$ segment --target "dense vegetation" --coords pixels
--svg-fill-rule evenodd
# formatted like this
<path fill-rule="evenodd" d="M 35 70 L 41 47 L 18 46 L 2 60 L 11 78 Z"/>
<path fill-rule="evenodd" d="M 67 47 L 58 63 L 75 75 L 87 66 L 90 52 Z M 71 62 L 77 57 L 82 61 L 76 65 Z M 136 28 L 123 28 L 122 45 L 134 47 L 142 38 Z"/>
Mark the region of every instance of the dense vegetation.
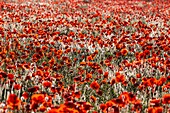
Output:
<path fill-rule="evenodd" d="M 0 93 L 0 112 L 16 113 L 21 112 L 25 113 L 34 112 L 38 113 L 42 112 L 53 113 L 118 113 L 134 113 L 166 113 L 170 112 L 170 34 L 170 7 L 169 0 L 164 1 L 158 0 L 153 1 L 117 0 L 92 0 L 89 2 L 85 2 L 77 0 L 63 0 L 51 2 L 22 2 L 8 3 L 0 2 Z"/>

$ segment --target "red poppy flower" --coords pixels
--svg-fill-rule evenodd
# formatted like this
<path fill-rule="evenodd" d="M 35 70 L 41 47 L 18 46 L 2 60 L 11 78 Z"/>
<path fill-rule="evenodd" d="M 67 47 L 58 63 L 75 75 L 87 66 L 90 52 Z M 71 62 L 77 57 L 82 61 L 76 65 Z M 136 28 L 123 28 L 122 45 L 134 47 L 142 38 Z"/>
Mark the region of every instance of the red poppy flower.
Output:
<path fill-rule="evenodd" d="M 155 107 L 159 106 L 160 102 L 160 99 L 152 99 L 151 101 L 150 99 L 150 104 L 154 106 L 154 107 L 157 106 Z"/>
<path fill-rule="evenodd" d="M 111 85 L 114 85 L 116 82 L 115 78 L 112 78 L 112 80 L 110 82 Z"/>
<path fill-rule="evenodd" d="M 110 100 L 111 101 L 107 101 L 106 104 L 107 108 L 112 107 L 113 106 L 113 102 Z"/>
<path fill-rule="evenodd" d="M 110 73 L 106 72 L 104 74 L 104 78 L 108 78 L 108 74 Z"/>
<path fill-rule="evenodd" d="M 63 75 L 59 74 L 55 74 L 57 75 L 54 75 L 55 79 L 59 81 L 59 80 L 63 78 Z"/>
<path fill-rule="evenodd" d="M 121 50 L 121 54 L 124 56 L 126 56 L 128 52 L 129 51 L 125 48 Z"/>
<path fill-rule="evenodd" d="M 35 92 L 39 90 L 39 86 L 33 86 L 35 87 L 28 88 L 28 92 Z"/>
<path fill-rule="evenodd" d="M 8 106 L 12 109 L 16 109 L 15 108 L 19 109 L 21 104 L 21 100 L 14 94 L 10 94 L 7 100 L 7 102 Z"/>
<path fill-rule="evenodd" d="M 54 108 L 53 108 L 46 113 L 60 113 L 59 110 L 60 109 Z"/>
<path fill-rule="evenodd" d="M 79 91 L 74 93 L 75 98 L 80 98 L 81 96 L 81 92 Z"/>
<path fill-rule="evenodd" d="M 170 94 L 166 94 L 162 97 L 163 103 L 164 104 L 170 104 Z"/>
<path fill-rule="evenodd" d="M 122 82 L 122 84 L 125 80 L 125 76 L 121 74 L 120 74 L 116 76 L 116 82 Z"/>
<path fill-rule="evenodd" d="M 46 87 L 51 87 L 52 83 L 48 81 L 43 81 L 43 86 Z"/>
<path fill-rule="evenodd" d="M 7 68 L 8 69 L 12 69 L 16 70 L 16 66 L 14 65 L 7 65 L 6 69 Z"/>
<path fill-rule="evenodd" d="M 107 79 L 106 78 L 102 80 L 101 83 L 102 84 L 106 84 L 107 83 Z"/>
<path fill-rule="evenodd" d="M 27 92 L 25 92 L 21 95 L 26 99 L 28 99 L 29 95 Z"/>
<path fill-rule="evenodd" d="M 53 58 L 51 58 L 48 63 L 51 65 L 54 65 L 55 61 L 55 59 Z"/>
<path fill-rule="evenodd" d="M 106 60 L 105 59 L 104 64 L 109 67 L 110 66 L 111 66 L 110 60 Z"/>
<path fill-rule="evenodd" d="M 45 112 L 47 108 L 46 106 L 42 105 L 37 109 L 41 112 Z"/>
<path fill-rule="evenodd" d="M 91 73 L 87 73 L 86 76 L 87 79 L 91 79 L 92 78 L 92 74 Z"/>
<path fill-rule="evenodd" d="M 96 102 L 96 100 L 97 100 L 95 96 L 92 95 L 90 98 L 92 101 L 92 102 Z"/>
<path fill-rule="evenodd" d="M 128 95 L 129 101 L 133 103 L 134 102 L 136 102 L 136 96 L 134 94 L 130 93 Z"/>
<path fill-rule="evenodd" d="M 100 86 L 97 81 L 93 81 L 90 85 L 91 88 L 97 90 L 101 87 Z"/>
<path fill-rule="evenodd" d="M 71 49 L 69 48 L 68 48 L 65 50 L 65 54 L 69 53 L 70 51 L 71 53 Z"/>
<path fill-rule="evenodd" d="M 155 113 L 155 111 L 153 107 L 149 107 L 147 111 L 149 112 L 147 113 Z"/>
<path fill-rule="evenodd" d="M 14 87 L 15 90 L 20 90 L 21 89 L 21 85 L 19 84 L 15 84 Z"/>
<path fill-rule="evenodd" d="M 127 92 L 122 92 L 124 93 L 120 94 L 119 98 L 123 100 L 123 102 L 127 103 L 125 104 L 129 103 L 130 99 L 129 97 L 129 93 Z"/>
<path fill-rule="evenodd" d="M 14 77 L 14 75 L 10 73 L 11 74 L 6 75 L 8 76 L 8 79 L 13 79 Z"/>
<path fill-rule="evenodd" d="M 114 105 L 118 105 L 120 107 L 125 107 L 126 103 L 120 98 L 117 98 L 112 100 L 113 104 Z"/>
<path fill-rule="evenodd" d="M 115 106 L 110 107 L 108 109 L 108 113 L 120 113 L 119 107 Z"/>
<path fill-rule="evenodd" d="M 101 96 L 102 96 L 103 92 L 101 90 L 97 90 L 96 93 Z"/>
<path fill-rule="evenodd" d="M 31 97 L 32 103 L 43 103 L 45 100 L 45 95 L 43 94 L 33 94 Z"/>
<path fill-rule="evenodd" d="M 131 77 L 130 80 L 133 85 L 136 83 L 136 79 L 133 77 Z"/>
<path fill-rule="evenodd" d="M 22 68 L 23 66 L 23 69 L 27 70 L 30 69 L 30 65 L 28 64 L 23 64 Z"/>
<path fill-rule="evenodd" d="M 76 104 L 75 103 L 71 101 L 68 101 L 64 103 L 65 106 L 71 108 L 76 108 Z"/>
<path fill-rule="evenodd" d="M 86 64 L 86 62 L 80 62 L 81 67 L 82 66 L 85 66 Z"/>
<path fill-rule="evenodd" d="M 100 104 L 100 109 L 104 112 L 106 112 L 107 106 L 104 104 Z"/>
<path fill-rule="evenodd" d="M 87 56 L 87 59 L 88 61 L 93 60 L 93 57 L 90 55 L 91 56 Z"/>
<path fill-rule="evenodd" d="M 134 105 L 132 108 L 133 111 L 140 111 L 142 108 L 142 104 L 140 100 L 137 100 L 133 102 L 133 106 Z"/>
<path fill-rule="evenodd" d="M 86 112 L 92 108 L 93 107 L 90 103 L 86 102 L 84 103 L 83 104 L 83 108 Z"/>
<path fill-rule="evenodd" d="M 104 74 L 103 73 L 102 69 L 98 69 L 98 73 L 100 74 Z"/>
<path fill-rule="evenodd" d="M 163 113 L 163 108 L 161 107 L 149 107 L 148 109 L 148 113 Z"/>
<path fill-rule="evenodd" d="M 92 67 L 94 63 L 92 62 L 87 62 L 88 66 Z"/>
<path fill-rule="evenodd" d="M 136 78 L 141 78 L 141 74 L 137 73 L 139 74 L 136 74 Z"/>
<path fill-rule="evenodd" d="M 97 111 L 93 111 L 92 113 L 99 113 Z"/>
<path fill-rule="evenodd" d="M 158 81 L 157 84 L 159 86 L 161 86 L 166 82 L 167 78 L 162 76 Z"/>
<path fill-rule="evenodd" d="M 155 107 L 155 113 L 163 113 L 163 107 Z"/>

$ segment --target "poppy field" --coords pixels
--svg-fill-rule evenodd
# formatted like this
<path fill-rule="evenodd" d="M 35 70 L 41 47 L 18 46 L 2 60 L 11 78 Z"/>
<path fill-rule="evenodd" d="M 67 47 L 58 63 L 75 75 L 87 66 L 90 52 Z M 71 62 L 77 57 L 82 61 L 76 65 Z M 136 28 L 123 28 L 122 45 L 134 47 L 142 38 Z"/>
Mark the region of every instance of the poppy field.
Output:
<path fill-rule="evenodd" d="M 0 1 L 0 113 L 170 113 L 170 0 L 83 0 L 75 0 L 35 1 L 37 2 L 23 0 L 10 2 L 4 2 Z"/>

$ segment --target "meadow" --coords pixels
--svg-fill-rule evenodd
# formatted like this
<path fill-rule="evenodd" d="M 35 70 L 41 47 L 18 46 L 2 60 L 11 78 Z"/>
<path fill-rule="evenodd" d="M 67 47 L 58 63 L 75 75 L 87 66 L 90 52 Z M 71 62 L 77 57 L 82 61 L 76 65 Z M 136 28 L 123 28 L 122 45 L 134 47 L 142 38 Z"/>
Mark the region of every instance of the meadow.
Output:
<path fill-rule="evenodd" d="M 91 113 L 170 113 L 170 0 L 92 0 L 88 2 L 88 0 L 75 0 L 35 1 L 37 2 L 20 0 L 11 2 L 9 1 L 4 2 L 0 1 L 0 113 Z"/>

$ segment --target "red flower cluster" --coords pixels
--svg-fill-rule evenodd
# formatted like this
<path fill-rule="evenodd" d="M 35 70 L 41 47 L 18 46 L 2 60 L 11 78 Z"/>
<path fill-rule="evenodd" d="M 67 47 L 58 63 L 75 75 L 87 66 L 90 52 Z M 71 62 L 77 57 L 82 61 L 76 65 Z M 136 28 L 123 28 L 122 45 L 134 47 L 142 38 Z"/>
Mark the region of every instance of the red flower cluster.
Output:
<path fill-rule="evenodd" d="M 49 0 L 51 1 L 40 0 L 35 2 L 27 0 L 21 0 L 13 2 L 8 0 L 4 2 L 0 1 L 0 101 L 0 112 L 36 112 L 59 113 L 86 113 L 91 112 L 118 113 L 131 112 L 166 113 L 170 112 L 170 83 L 170 52 L 169 7 L 169 1 L 157 0 L 152 1 L 138 0 L 89 0 Z"/>

